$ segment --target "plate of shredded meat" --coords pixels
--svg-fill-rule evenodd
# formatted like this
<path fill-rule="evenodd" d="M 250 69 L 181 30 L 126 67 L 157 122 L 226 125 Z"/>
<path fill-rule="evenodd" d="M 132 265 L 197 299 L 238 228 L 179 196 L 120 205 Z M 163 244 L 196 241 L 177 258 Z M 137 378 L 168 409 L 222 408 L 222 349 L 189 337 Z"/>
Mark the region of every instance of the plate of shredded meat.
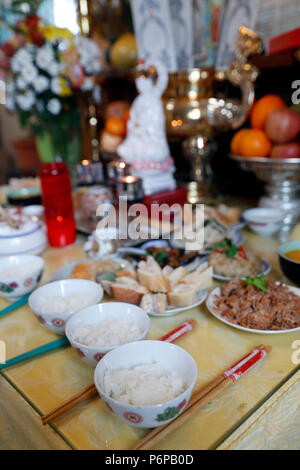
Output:
<path fill-rule="evenodd" d="M 215 317 L 228 325 L 244 331 L 265 334 L 280 334 L 300 331 L 300 290 L 272 280 L 266 280 L 262 277 L 258 278 L 249 278 L 245 280 L 232 280 L 224 284 L 220 287 L 212 291 L 206 302 L 207 308 Z"/>

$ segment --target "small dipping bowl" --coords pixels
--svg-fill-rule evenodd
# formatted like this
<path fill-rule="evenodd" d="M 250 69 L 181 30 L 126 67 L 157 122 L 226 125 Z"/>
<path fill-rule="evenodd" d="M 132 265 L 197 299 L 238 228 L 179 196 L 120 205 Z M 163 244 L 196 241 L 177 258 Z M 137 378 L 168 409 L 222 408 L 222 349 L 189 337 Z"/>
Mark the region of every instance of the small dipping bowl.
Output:
<path fill-rule="evenodd" d="M 134 427 L 143 428 L 155 428 L 169 423 L 179 416 L 186 407 L 190 399 L 198 377 L 198 371 L 197 366 L 192 356 L 180 347 L 160 341 L 141 341 L 128 344 L 120 347 L 108 353 L 100 362 L 96 368 L 94 377 L 95 385 L 101 398 L 105 401 L 111 411 L 121 420 Z M 185 391 L 180 395 L 172 400 L 159 404 L 151 406 L 141 406 L 129 405 L 112 399 L 109 395 L 104 392 L 104 375 L 107 370 L 131 369 L 138 366 L 152 363 L 156 363 L 161 366 L 163 370 L 170 373 L 174 372 L 181 376 L 186 386 Z"/>
<path fill-rule="evenodd" d="M 294 242 L 290 242 L 285 244 L 280 247 L 279 251 L 280 265 L 282 270 L 285 275 L 290 281 L 300 287 L 300 262 L 295 261 L 285 255 L 290 252 L 300 250 L 300 241 L 296 241 Z"/>
<path fill-rule="evenodd" d="M 53 311 L 46 314 L 43 310 L 43 305 L 46 300 L 56 297 L 67 297 L 71 295 L 81 293 L 90 298 L 90 305 L 94 305 L 100 303 L 104 294 L 103 288 L 98 284 L 94 282 L 86 280 L 70 279 L 72 280 L 64 280 L 50 283 L 39 288 L 29 297 L 29 305 L 32 310 L 40 322 L 48 329 L 60 335 L 64 335 L 66 323 L 79 309 L 75 311 L 66 313 L 60 313 Z"/>
<path fill-rule="evenodd" d="M 109 319 L 115 319 L 122 320 L 129 324 L 136 324 L 141 332 L 140 336 L 134 339 L 134 341 L 138 341 L 145 340 L 148 335 L 150 327 L 150 321 L 149 317 L 144 310 L 134 305 L 123 303 L 104 303 L 106 304 L 96 305 L 82 310 L 73 316 L 68 322 L 66 328 L 66 335 L 71 344 L 86 363 L 96 366 L 101 359 L 109 352 L 120 346 L 105 348 L 97 347 L 97 348 L 88 346 L 77 342 L 74 338 L 76 329 L 80 325 L 94 325 L 102 323 Z"/>
<path fill-rule="evenodd" d="M 251 209 L 244 212 L 243 217 L 248 225 L 252 231 L 258 234 L 263 237 L 269 237 L 275 234 L 280 230 L 284 216 L 284 214 L 280 210 L 269 208 L 257 208 L 255 209 Z"/>
<path fill-rule="evenodd" d="M 18 256 L 12 256 L 0 258 L 0 295 L 11 301 L 15 301 L 32 292 L 37 286 L 42 276 L 45 263 L 43 259 L 37 256 L 29 255 L 20 255 Z M 7 268 L 14 269 L 14 274 L 5 278 L 1 276 L 1 272 L 4 272 Z M 26 265 L 29 267 L 25 275 L 21 273 L 21 267 Z"/>

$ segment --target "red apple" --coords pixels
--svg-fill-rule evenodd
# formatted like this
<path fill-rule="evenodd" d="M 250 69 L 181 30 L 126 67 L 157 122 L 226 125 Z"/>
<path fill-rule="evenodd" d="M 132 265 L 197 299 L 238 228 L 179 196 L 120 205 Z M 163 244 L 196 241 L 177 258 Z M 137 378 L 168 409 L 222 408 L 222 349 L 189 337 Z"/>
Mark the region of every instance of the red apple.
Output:
<path fill-rule="evenodd" d="M 271 158 L 278 159 L 296 158 L 300 158 L 300 143 L 298 142 L 292 142 L 290 143 L 281 145 L 277 145 L 273 147 L 271 154 Z"/>
<path fill-rule="evenodd" d="M 274 143 L 279 144 L 283 144 L 296 139 L 300 131 L 300 115 L 296 112 L 290 109 L 286 108 L 280 108 L 272 111 L 267 118 L 265 130 L 267 135 Z"/>

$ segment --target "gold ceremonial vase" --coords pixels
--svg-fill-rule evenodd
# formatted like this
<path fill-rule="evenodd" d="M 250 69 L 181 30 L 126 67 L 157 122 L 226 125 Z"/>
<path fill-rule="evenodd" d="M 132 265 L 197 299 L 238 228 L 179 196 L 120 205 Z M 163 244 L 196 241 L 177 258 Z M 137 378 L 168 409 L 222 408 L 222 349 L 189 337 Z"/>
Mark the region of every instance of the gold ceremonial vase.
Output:
<path fill-rule="evenodd" d="M 169 85 L 163 97 L 168 137 L 171 141 L 182 141 L 184 154 L 191 164 L 191 174 L 192 188 L 207 189 L 211 180 L 212 174 L 209 162 L 209 157 L 215 146 L 211 144 L 216 133 L 238 128 L 244 123 L 255 98 L 254 84 L 258 76 L 258 70 L 247 62 L 250 55 L 261 53 L 263 48 L 260 38 L 250 30 L 241 25 L 239 32 L 236 55 L 237 59 L 227 71 L 218 71 L 213 68 L 200 68 L 180 71 L 169 74 Z M 192 202 L 197 202 L 197 196 L 194 191 Z"/>

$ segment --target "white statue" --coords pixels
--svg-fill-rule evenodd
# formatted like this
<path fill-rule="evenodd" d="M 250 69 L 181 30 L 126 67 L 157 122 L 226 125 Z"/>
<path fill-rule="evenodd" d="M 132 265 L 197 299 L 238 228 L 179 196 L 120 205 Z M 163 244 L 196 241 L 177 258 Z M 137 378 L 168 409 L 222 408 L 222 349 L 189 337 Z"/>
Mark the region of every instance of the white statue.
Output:
<path fill-rule="evenodd" d="M 176 189 L 176 183 L 173 175 L 175 171 L 174 162 L 171 156 L 167 140 L 164 110 L 161 98 L 168 85 L 168 72 L 164 65 L 156 59 L 149 59 L 145 64 L 139 65 L 138 69 L 143 70 L 153 66 L 157 71 L 158 77 L 155 84 L 152 78 L 140 77 L 136 79 L 136 85 L 140 94 L 133 103 L 130 113 L 130 118 L 127 129 L 128 132 L 127 137 L 118 149 L 118 153 L 125 162 L 131 165 L 133 174 L 143 179 L 145 195 L 148 195 L 162 191 Z"/>

